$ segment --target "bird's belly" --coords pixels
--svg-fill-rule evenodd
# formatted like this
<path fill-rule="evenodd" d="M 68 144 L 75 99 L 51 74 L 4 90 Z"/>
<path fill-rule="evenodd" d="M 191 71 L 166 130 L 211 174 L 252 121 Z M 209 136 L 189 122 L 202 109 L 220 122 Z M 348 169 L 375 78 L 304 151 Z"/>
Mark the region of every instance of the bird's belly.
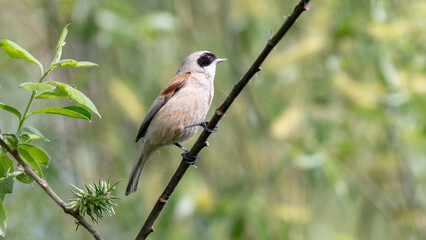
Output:
<path fill-rule="evenodd" d="M 167 102 L 159 111 L 153 119 L 147 130 L 147 134 L 151 135 L 152 144 L 162 146 L 185 141 L 194 135 L 199 127 L 184 128 L 184 127 L 204 121 L 209 108 L 211 99 L 207 96 L 195 93 L 198 91 L 180 91 Z"/>

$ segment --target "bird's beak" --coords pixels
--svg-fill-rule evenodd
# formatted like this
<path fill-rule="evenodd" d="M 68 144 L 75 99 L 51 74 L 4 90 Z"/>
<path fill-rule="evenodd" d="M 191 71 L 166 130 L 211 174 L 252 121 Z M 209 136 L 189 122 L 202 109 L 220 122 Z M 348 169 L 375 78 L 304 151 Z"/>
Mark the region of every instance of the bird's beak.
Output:
<path fill-rule="evenodd" d="M 216 61 L 216 63 L 222 62 L 228 60 L 224 58 L 218 58 L 214 61 Z"/>

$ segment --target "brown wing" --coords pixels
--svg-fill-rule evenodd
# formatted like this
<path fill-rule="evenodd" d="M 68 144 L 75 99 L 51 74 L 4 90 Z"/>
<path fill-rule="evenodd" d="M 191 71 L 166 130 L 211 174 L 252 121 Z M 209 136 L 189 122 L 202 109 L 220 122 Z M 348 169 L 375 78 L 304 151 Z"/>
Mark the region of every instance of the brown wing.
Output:
<path fill-rule="evenodd" d="M 161 108 L 175 93 L 181 89 L 190 77 L 190 72 L 179 74 L 172 78 L 169 83 L 165 86 L 160 94 L 151 106 L 146 115 L 141 125 L 136 138 L 136 142 L 143 137 L 150 123 L 154 117 Z"/>

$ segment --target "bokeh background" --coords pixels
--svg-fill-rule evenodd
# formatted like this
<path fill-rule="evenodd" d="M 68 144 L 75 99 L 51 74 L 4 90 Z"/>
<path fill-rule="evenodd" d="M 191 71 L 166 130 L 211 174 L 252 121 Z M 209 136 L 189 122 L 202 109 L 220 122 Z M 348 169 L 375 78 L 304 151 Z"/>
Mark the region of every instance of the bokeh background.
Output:
<path fill-rule="evenodd" d="M 156 230 L 149 239 L 292 239 L 344 240 L 367 239 L 426 239 L 426 122 L 426 2 L 421 0 L 312 0 L 310 12 L 305 12 L 264 63 L 263 70 L 255 76 L 221 122 L 219 132 L 210 136 L 210 146 L 202 151 L 196 168 L 190 168 L 155 225 Z M 45 178 L 64 200 L 72 198 L 70 183 L 80 187 L 109 177 L 122 180 L 115 194 L 122 198 L 114 216 L 106 218 L 96 229 L 107 239 L 133 239 L 179 163 L 181 151 L 175 147 L 165 148 L 153 156 L 144 170 L 137 193 L 127 197 L 122 196 L 139 147 L 134 141 L 140 123 L 149 107 L 161 89 L 175 73 L 186 56 L 197 50 L 209 50 L 230 61 L 219 64 L 215 84 L 216 93 L 209 118 L 262 49 L 270 36 L 276 31 L 298 2 L 294 0 L 195 0 L 191 1 L 123 0 L 0 0 L 0 38 L 15 41 L 28 50 L 46 66 L 51 62 L 60 32 L 67 23 L 71 23 L 63 57 L 96 62 L 100 67 L 85 69 L 55 69 L 49 79 L 74 84 L 94 101 L 102 115 L 102 120 L 93 115 L 93 122 L 49 115 L 34 116 L 29 122 L 51 139 L 50 143 L 38 142 L 53 156 Z M 55 205 L 38 186 L 15 183 L 14 195 L 8 195 L 4 203 L 8 220 L 7 239 L 92 239 L 84 229 L 75 230 L 74 220 Z M 39 73 L 36 65 L 10 58 L 1 50 L 0 55 L 0 100 L 22 110 L 29 96 L 28 91 L 17 88 L 20 83 L 38 80 Z M 14 132 L 18 126 L 15 117 L 3 110 L 0 114 L 1 132 Z M 32 109 L 50 106 L 67 106 L 68 100 L 37 100 Z M 183 144 L 189 148 L 197 137 Z"/>

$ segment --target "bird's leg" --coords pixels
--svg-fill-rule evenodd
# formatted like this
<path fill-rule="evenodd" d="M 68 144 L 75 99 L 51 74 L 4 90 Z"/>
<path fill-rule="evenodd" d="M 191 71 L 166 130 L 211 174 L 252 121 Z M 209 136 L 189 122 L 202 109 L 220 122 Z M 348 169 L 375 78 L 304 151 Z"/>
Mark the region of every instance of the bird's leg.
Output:
<path fill-rule="evenodd" d="M 181 155 L 189 165 L 194 165 L 199 157 L 198 153 L 196 156 L 188 156 L 188 152 L 185 152 L 181 154 Z"/>
<path fill-rule="evenodd" d="M 184 147 L 180 144 L 178 143 L 174 143 L 174 145 L 175 145 L 185 152 L 186 153 L 190 151 Z"/>
<path fill-rule="evenodd" d="M 180 155 L 185 159 L 185 160 L 188 164 L 193 165 L 197 162 L 196 161 L 199 157 L 199 155 L 193 156 L 188 156 L 189 150 L 184 147 L 180 144 L 178 143 L 174 143 L 174 145 L 175 145 L 184 151 L 185 152 Z"/>
<path fill-rule="evenodd" d="M 207 132 L 214 133 L 218 131 L 218 128 L 219 124 L 216 125 L 213 129 L 209 129 L 207 126 L 209 122 L 210 121 L 204 121 L 204 122 L 193 124 L 186 126 L 185 125 L 185 129 L 187 128 L 200 126 L 204 128 Z"/>

